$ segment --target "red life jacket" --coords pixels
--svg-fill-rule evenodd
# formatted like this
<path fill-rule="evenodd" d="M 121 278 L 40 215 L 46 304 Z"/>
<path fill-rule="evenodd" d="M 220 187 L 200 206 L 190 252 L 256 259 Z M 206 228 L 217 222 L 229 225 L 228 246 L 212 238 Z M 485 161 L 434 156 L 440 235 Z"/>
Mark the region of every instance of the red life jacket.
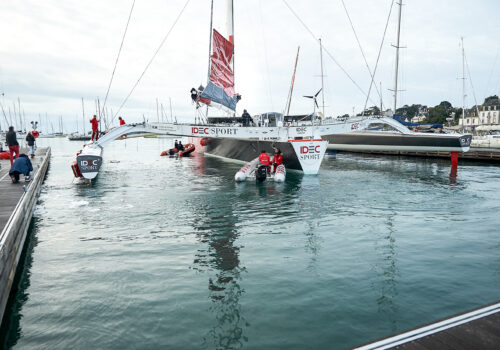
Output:
<path fill-rule="evenodd" d="M 259 156 L 259 160 L 261 164 L 266 165 L 270 165 L 270 159 L 269 155 L 266 154 L 268 153 L 261 153 Z"/>
<path fill-rule="evenodd" d="M 98 129 L 98 120 L 96 118 L 92 118 L 94 119 L 91 119 L 90 124 L 91 122 L 92 126 L 93 131 L 97 131 Z"/>
<path fill-rule="evenodd" d="M 123 125 L 125 125 L 126 124 L 124 120 L 122 118 L 120 121 L 120 126 Z"/>
<path fill-rule="evenodd" d="M 273 163 L 277 163 L 275 164 L 279 165 L 283 164 L 283 156 L 280 152 L 280 154 L 274 154 L 273 159 Z"/>

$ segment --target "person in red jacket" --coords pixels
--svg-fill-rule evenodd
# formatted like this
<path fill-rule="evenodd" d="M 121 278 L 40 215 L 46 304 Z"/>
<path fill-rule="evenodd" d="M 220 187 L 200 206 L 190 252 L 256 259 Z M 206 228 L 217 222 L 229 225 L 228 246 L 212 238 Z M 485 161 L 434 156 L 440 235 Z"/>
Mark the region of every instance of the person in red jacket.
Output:
<path fill-rule="evenodd" d="M 274 149 L 275 151 L 273 157 L 272 164 L 273 162 L 273 173 L 276 172 L 277 167 L 282 164 L 283 164 L 283 156 L 279 148 L 275 147 Z"/>
<path fill-rule="evenodd" d="M 264 151 L 266 150 L 262 150 L 261 154 L 259 156 L 259 160 L 262 165 L 266 165 L 268 173 L 270 172 L 270 167 L 271 161 L 270 156 Z"/>
<path fill-rule="evenodd" d="M 270 159 L 269 155 L 264 151 L 266 150 L 262 150 L 261 154 L 259 156 L 259 160 L 261 164 L 270 166 Z"/>
<path fill-rule="evenodd" d="M 94 135 L 95 137 L 95 141 L 99 140 L 98 139 L 99 132 L 98 128 L 99 122 L 96 117 L 96 115 L 94 115 L 90 122 L 92 126 L 92 133 L 91 140 L 94 141 Z"/>
<path fill-rule="evenodd" d="M 122 118 L 122 117 L 117 118 L 119 119 L 119 123 L 120 127 L 121 125 L 125 125 L 126 123 Z"/>

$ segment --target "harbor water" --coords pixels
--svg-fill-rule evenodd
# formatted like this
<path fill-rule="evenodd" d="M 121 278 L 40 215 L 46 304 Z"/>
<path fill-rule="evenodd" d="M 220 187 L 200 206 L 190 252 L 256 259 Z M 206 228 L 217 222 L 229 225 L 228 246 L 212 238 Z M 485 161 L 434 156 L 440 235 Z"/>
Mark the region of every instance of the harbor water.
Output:
<path fill-rule="evenodd" d="M 100 176 L 92 186 L 74 184 L 70 165 L 82 143 L 56 138 L 38 140 L 39 146 L 52 146 L 52 160 L 29 232 L 16 289 L 7 310 L 0 335 L 5 348 L 28 349 L 342 349 L 500 300 L 500 167 L 478 163 L 459 163 L 458 175 L 450 177 L 450 160 L 355 155 L 346 153 L 324 159 L 318 177 L 289 172 L 285 183 L 234 183 L 234 175 L 242 164 L 199 154 L 189 158 L 159 157 L 160 152 L 173 146 L 173 139 L 137 138 L 117 141 L 106 147 Z"/>

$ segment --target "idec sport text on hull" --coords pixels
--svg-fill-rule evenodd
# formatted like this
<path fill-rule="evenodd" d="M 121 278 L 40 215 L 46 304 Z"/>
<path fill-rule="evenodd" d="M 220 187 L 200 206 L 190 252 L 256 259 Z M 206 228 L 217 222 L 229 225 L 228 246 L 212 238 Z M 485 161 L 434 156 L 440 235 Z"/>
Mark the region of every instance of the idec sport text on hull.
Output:
<path fill-rule="evenodd" d="M 300 149 L 300 153 L 302 154 L 319 153 L 320 153 L 320 145 L 315 145 L 317 146 L 301 146 Z"/>
<path fill-rule="evenodd" d="M 300 149 L 300 158 L 304 160 L 309 159 L 319 159 L 320 157 L 320 150 L 321 146 L 319 145 L 315 145 L 317 146 L 310 145 L 312 146 L 301 146 Z"/>
<path fill-rule="evenodd" d="M 192 127 L 192 134 L 195 135 L 236 135 L 237 131 L 237 129 L 233 128 L 229 128 L 209 127 Z"/>

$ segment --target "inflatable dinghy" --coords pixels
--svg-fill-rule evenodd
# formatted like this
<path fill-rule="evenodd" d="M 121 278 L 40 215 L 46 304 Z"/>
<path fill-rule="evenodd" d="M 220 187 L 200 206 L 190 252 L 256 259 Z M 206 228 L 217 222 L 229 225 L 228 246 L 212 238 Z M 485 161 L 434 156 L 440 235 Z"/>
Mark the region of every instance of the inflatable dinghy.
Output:
<path fill-rule="evenodd" d="M 235 181 L 239 182 L 244 181 L 254 181 L 263 182 L 267 180 L 272 180 L 275 182 L 284 182 L 286 177 L 286 170 L 284 165 L 277 166 L 275 174 L 268 172 L 268 166 L 260 164 L 259 159 L 257 158 L 244 165 L 235 175 Z"/>

